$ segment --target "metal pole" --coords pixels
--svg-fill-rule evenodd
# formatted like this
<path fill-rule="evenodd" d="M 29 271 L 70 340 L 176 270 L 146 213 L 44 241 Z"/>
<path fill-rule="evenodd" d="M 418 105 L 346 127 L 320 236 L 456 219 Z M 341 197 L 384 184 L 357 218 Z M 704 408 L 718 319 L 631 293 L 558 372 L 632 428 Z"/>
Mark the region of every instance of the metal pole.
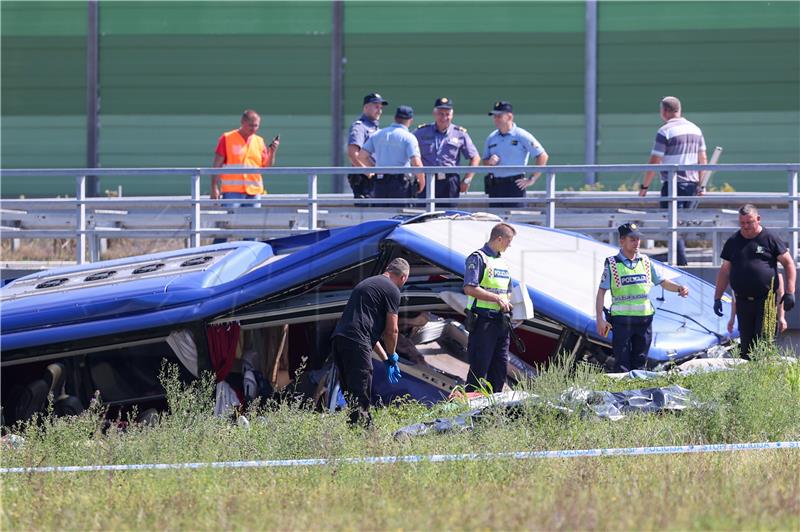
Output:
<path fill-rule="evenodd" d="M 678 237 L 677 233 L 678 221 L 677 200 L 675 196 L 677 192 L 677 172 L 673 170 L 669 172 L 668 189 L 669 194 L 668 221 L 670 229 L 668 243 L 668 260 L 669 264 L 675 266 L 677 263 L 677 243 Z"/>
<path fill-rule="evenodd" d="M 584 93 L 585 119 L 585 159 L 584 164 L 591 165 L 596 165 L 597 128 L 597 0 L 586 0 L 585 7 L 585 82 Z M 585 179 L 586 184 L 594 184 L 596 180 L 596 174 L 592 172 L 586 172 Z"/>
<path fill-rule="evenodd" d="M 98 142 L 99 138 L 99 21 L 98 11 L 99 7 L 97 0 L 88 0 L 87 25 L 86 59 L 86 168 L 95 168 L 99 166 Z M 89 176 L 86 191 L 90 197 L 96 197 L 100 195 L 99 178 L 95 176 Z"/>
<path fill-rule="evenodd" d="M 192 233 L 190 241 L 190 247 L 199 247 L 201 244 L 201 211 L 199 202 L 201 198 L 200 191 L 201 193 L 201 177 L 198 173 L 192 176 L 191 186 L 192 206 Z"/>
<path fill-rule="evenodd" d="M 547 227 L 551 228 L 555 228 L 555 184 L 556 176 L 555 172 L 548 172 L 546 180 L 546 196 L 547 202 L 546 211 Z"/>
<path fill-rule="evenodd" d="M 318 223 L 318 193 L 317 195 L 318 182 L 317 175 L 309 175 L 308 180 L 308 230 L 316 230 Z"/>
<path fill-rule="evenodd" d="M 85 264 L 87 242 L 86 237 L 86 206 L 85 202 L 86 196 L 86 176 L 79 176 L 77 179 L 76 202 L 77 204 L 76 221 L 77 230 L 76 235 L 76 264 Z"/>
<path fill-rule="evenodd" d="M 332 0 L 331 67 L 331 86 L 330 90 L 331 102 L 331 120 L 332 160 L 333 166 L 339 167 L 343 166 L 343 155 L 344 141 L 342 133 L 343 119 L 343 76 L 344 62 L 343 53 L 344 31 L 344 3 L 340 0 Z M 345 175 L 336 173 L 333 177 L 333 192 L 340 193 L 346 191 Z"/>
<path fill-rule="evenodd" d="M 431 200 L 427 207 L 427 212 L 434 212 L 436 208 L 435 199 L 435 184 L 437 179 L 436 174 L 426 174 L 426 196 L 428 200 Z M 412 185 L 412 189 L 415 187 Z"/>
<path fill-rule="evenodd" d="M 789 197 L 795 198 L 788 201 L 789 218 L 788 222 L 791 229 L 790 238 L 790 250 L 793 260 L 797 261 L 800 257 L 798 257 L 798 200 L 796 199 L 798 195 L 798 171 L 789 171 L 788 176 L 788 185 Z"/>

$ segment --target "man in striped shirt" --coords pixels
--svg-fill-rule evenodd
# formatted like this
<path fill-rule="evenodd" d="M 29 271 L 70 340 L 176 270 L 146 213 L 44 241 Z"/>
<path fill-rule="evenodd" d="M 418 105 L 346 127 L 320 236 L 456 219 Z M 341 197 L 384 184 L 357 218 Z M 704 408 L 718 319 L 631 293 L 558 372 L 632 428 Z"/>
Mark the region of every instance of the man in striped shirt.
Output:
<path fill-rule="evenodd" d="M 668 95 L 660 101 L 660 114 L 665 123 L 658 131 L 648 164 L 707 164 L 706 146 L 702 131 L 697 125 L 682 117 L 680 99 Z M 677 196 L 703 195 L 704 191 L 700 185 L 700 171 L 678 171 L 677 176 Z M 655 175 L 654 171 L 647 171 L 644 176 L 639 195 L 645 196 Z M 684 239 L 678 239 L 677 260 L 678 265 L 687 265 Z M 661 172 L 661 196 L 668 196 L 668 172 Z M 678 203 L 678 208 L 689 208 L 692 202 L 687 201 Z M 661 207 L 666 208 L 669 203 L 661 201 Z"/>

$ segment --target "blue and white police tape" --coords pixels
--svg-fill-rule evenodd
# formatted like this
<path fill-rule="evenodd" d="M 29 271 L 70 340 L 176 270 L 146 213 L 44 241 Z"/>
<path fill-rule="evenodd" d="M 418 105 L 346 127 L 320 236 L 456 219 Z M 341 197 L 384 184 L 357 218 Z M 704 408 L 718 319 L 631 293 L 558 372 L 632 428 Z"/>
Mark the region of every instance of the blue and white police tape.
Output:
<path fill-rule="evenodd" d="M 420 463 L 432 463 L 493 460 L 498 459 L 541 459 L 591 457 L 708 453 L 784 449 L 800 449 L 800 441 L 774 442 L 646 447 L 608 448 L 573 450 L 530 451 L 433 455 L 408 455 L 340 458 L 326 458 L 209 462 L 158 464 L 128 464 L 73 466 L 55 466 L 0 468 L 0 473 L 29 473 L 164 470 L 213 468 L 219 469 L 330 466 L 367 464 Z"/>

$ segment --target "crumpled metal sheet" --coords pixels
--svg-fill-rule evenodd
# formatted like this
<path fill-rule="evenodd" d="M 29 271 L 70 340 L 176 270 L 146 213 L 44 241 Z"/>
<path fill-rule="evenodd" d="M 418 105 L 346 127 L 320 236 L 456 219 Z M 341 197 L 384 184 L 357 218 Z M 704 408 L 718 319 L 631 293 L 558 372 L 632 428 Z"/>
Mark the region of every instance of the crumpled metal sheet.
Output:
<path fill-rule="evenodd" d="M 695 400 L 690 390 L 676 385 L 666 387 L 629 390 L 619 392 L 597 391 L 573 387 L 562 392 L 557 401 L 551 401 L 533 394 L 518 395 L 496 394 L 487 400 L 483 405 L 456 416 L 448 418 L 438 418 L 432 421 L 418 423 L 399 428 L 393 436 L 398 440 L 406 440 L 431 433 L 438 434 L 470 430 L 485 417 L 500 413 L 511 419 L 518 417 L 525 408 L 535 405 L 558 410 L 568 415 L 589 413 L 601 419 L 617 420 L 632 412 L 651 413 L 682 410 L 699 407 L 700 403 Z"/>

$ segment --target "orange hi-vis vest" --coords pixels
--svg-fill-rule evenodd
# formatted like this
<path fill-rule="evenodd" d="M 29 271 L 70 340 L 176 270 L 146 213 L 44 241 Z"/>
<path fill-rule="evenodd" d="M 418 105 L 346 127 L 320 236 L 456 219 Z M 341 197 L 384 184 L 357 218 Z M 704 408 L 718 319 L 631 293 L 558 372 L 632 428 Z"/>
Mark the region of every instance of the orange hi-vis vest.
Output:
<path fill-rule="evenodd" d="M 246 141 L 236 129 L 225 133 L 224 132 L 226 153 L 224 167 L 261 167 L 266 165 L 261 156 L 266 148 L 263 138 L 255 134 L 251 135 Z M 261 174 L 223 174 L 219 176 L 221 181 L 221 193 L 244 193 L 250 195 L 258 195 L 264 193 L 262 178 Z"/>

